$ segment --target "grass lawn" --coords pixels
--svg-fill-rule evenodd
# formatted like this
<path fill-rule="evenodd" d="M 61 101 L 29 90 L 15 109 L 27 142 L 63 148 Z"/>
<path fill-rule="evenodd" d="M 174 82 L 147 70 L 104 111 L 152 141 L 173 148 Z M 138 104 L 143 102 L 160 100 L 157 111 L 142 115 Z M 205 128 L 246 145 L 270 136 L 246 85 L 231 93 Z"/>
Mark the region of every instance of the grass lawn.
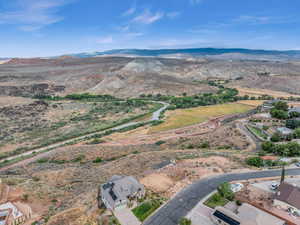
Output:
<path fill-rule="evenodd" d="M 268 136 L 260 129 L 256 127 L 250 126 L 248 126 L 248 128 L 253 134 L 266 140 L 267 140 Z"/>
<path fill-rule="evenodd" d="M 163 201 L 157 200 L 152 200 L 143 203 L 132 210 L 132 211 L 137 218 L 142 222 L 158 208 L 161 206 L 162 202 Z"/>
<path fill-rule="evenodd" d="M 209 207 L 214 209 L 215 207 L 220 206 L 225 206 L 229 201 L 221 196 L 220 195 L 219 193 L 216 193 L 212 195 L 209 199 L 204 202 L 204 206 L 205 205 Z"/>
<path fill-rule="evenodd" d="M 167 117 L 165 122 L 157 126 L 155 126 L 150 129 L 150 133 L 158 132 L 163 131 L 179 128 L 195 124 L 207 121 L 210 119 L 226 115 L 242 113 L 246 112 L 254 108 L 253 106 L 243 104 L 235 103 L 227 103 L 229 104 L 224 104 L 208 106 L 204 106 L 188 109 L 180 109 L 172 111 L 167 112 Z"/>

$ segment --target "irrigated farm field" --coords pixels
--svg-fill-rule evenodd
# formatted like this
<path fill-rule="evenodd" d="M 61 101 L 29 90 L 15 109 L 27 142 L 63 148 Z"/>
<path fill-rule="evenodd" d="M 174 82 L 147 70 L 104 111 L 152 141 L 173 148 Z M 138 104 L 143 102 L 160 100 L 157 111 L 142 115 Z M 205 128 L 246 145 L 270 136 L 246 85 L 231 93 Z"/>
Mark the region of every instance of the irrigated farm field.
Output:
<path fill-rule="evenodd" d="M 242 101 L 238 101 L 238 103 L 247 105 L 257 107 L 261 105 L 266 101 L 263 100 L 240 100 Z"/>
<path fill-rule="evenodd" d="M 248 105 L 244 104 L 234 103 L 228 103 L 230 104 L 225 104 L 209 106 L 203 106 L 195 108 L 189 109 L 182 109 L 171 111 L 166 114 L 167 117 L 165 122 L 161 124 L 150 129 L 150 133 L 160 132 L 183 127 L 207 121 L 210 119 L 222 116 L 233 114 L 243 113 L 253 109 L 253 106 Z"/>

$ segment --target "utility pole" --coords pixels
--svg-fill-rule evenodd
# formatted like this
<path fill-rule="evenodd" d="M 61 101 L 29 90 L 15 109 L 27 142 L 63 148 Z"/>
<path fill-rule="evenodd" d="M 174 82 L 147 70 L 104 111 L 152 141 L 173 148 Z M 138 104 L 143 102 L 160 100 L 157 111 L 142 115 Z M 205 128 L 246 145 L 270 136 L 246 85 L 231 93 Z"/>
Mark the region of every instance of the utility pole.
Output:
<path fill-rule="evenodd" d="M 285 179 L 285 167 L 283 164 L 281 176 L 280 184 L 284 183 Z"/>

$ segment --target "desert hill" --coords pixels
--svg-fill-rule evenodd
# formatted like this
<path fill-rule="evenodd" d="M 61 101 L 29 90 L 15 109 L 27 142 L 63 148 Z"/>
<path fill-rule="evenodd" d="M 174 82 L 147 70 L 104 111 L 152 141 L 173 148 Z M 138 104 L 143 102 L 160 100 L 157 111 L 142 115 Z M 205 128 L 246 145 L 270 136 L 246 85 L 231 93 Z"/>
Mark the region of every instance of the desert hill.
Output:
<path fill-rule="evenodd" d="M 213 78 L 226 80 L 230 80 L 230 85 L 252 88 L 264 88 L 276 91 L 283 91 L 295 94 L 300 94 L 300 65 L 299 61 L 248 60 L 240 59 L 230 60 L 226 59 L 212 58 L 184 57 L 180 58 L 164 57 L 138 57 L 104 56 L 103 57 L 81 58 L 72 57 L 20 59 L 12 59 L 0 65 L 0 95 L 4 95 L 19 96 L 24 95 L 28 96 L 38 94 L 64 94 L 78 92 L 90 92 L 100 94 L 112 94 L 117 96 L 126 97 L 137 96 L 141 94 L 160 94 L 180 95 L 183 93 L 192 94 L 204 92 L 213 92 L 217 89 L 208 85 L 203 81 Z"/>

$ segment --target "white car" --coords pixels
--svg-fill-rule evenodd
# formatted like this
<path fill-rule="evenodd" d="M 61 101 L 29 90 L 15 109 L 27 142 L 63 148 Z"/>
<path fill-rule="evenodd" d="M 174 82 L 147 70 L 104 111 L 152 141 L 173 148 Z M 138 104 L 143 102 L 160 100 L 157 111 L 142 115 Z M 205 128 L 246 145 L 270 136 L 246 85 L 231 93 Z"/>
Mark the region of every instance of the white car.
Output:
<path fill-rule="evenodd" d="M 279 185 L 277 182 L 273 182 L 270 187 L 270 189 L 274 191 L 278 189 Z"/>
<path fill-rule="evenodd" d="M 232 192 L 234 192 L 235 193 L 240 191 L 244 186 L 243 184 L 239 183 L 233 183 L 235 184 L 231 184 L 231 188 Z"/>

